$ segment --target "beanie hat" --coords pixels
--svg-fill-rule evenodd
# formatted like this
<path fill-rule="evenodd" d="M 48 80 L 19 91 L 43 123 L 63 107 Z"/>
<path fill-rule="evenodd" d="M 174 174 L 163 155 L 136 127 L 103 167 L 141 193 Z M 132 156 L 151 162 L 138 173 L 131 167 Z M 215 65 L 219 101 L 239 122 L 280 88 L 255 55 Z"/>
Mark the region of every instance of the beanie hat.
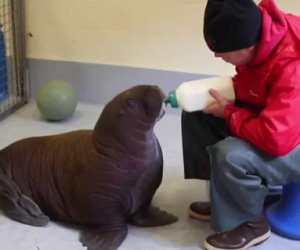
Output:
<path fill-rule="evenodd" d="M 207 44 L 210 49 L 215 52 L 227 52 L 247 48 L 255 44 L 260 40 L 262 23 L 262 14 L 259 8 L 253 0 L 208 0 L 205 11 L 204 18 L 204 37 Z"/>

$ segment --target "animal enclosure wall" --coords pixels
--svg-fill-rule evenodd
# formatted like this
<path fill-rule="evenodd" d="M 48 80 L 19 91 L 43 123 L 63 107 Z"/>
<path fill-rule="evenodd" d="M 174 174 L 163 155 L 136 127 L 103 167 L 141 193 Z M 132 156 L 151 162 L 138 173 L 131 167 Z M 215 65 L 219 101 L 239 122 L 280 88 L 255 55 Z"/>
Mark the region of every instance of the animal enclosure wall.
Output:
<path fill-rule="evenodd" d="M 29 94 L 28 91 L 27 70 L 25 57 L 24 14 L 24 0 L 0 0 L 0 119 L 12 112 L 16 109 L 24 104 L 28 99 Z"/>

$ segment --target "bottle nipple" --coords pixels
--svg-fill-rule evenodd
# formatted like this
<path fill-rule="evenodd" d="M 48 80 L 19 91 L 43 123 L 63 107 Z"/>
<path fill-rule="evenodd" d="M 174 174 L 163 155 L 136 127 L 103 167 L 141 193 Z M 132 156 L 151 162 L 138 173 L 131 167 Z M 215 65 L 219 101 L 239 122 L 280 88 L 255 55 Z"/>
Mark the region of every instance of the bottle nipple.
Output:
<path fill-rule="evenodd" d="M 171 107 L 177 107 L 179 106 L 178 103 L 175 90 L 174 90 L 170 92 L 169 93 L 168 97 L 164 98 L 163 102 L 167 104 L 170 103 Z"/>

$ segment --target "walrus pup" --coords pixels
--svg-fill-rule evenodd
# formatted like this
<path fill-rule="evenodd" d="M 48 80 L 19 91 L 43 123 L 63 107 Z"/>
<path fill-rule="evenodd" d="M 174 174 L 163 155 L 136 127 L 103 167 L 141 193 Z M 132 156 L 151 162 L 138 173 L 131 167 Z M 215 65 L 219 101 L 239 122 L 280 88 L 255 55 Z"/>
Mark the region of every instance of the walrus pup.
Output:
<path fill-rule="evenodd" d="M 0 204 L 5 214 L 14 220 L 31 225 L 42 226 L 49 222 L 49 218 L 87 226 L 92 230 L 84 234 L 80 240 L 90 250 L 110 250 L 115 249 L 120 245 L 127 235 L 127 222 L 140 226 L 157 226 L 169 224 L 177 221 L 176 217 L 155 207 L 151 206 L 151 201 L 162 180 L 163 162 L 162 152 L 159 143 L 154 134 L 154 125 L 163 116 L 163 93 L 157 86 L 136 86 L 119 94 L 105 106 L 93 130 L 80 130 L 58 135 L 27 138 L 14 143 L 0 151 Z"/>

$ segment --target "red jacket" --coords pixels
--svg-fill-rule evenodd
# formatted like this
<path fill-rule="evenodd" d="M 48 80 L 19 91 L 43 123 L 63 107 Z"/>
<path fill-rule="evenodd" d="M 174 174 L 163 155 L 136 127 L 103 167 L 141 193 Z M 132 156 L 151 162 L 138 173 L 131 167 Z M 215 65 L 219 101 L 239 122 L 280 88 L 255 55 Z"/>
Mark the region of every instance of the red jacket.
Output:
<path fill-rule="evenodd" d="M 237 100 L 244 104 L 243 108 L 231 104 L 226 106 L 225 113 L 225 118 L 231 129 L 234 134 L 249 141 L 261 149 L 275 155 L 285 155 L 300 143 L 300 17 L 285 13 L 278 9 L 273 0 L 262 0 L 259 6 L 263 14 L 262 36 L 254 59 L 250 64 L 236 67 L 237 74 L 233 78 Z"/>

